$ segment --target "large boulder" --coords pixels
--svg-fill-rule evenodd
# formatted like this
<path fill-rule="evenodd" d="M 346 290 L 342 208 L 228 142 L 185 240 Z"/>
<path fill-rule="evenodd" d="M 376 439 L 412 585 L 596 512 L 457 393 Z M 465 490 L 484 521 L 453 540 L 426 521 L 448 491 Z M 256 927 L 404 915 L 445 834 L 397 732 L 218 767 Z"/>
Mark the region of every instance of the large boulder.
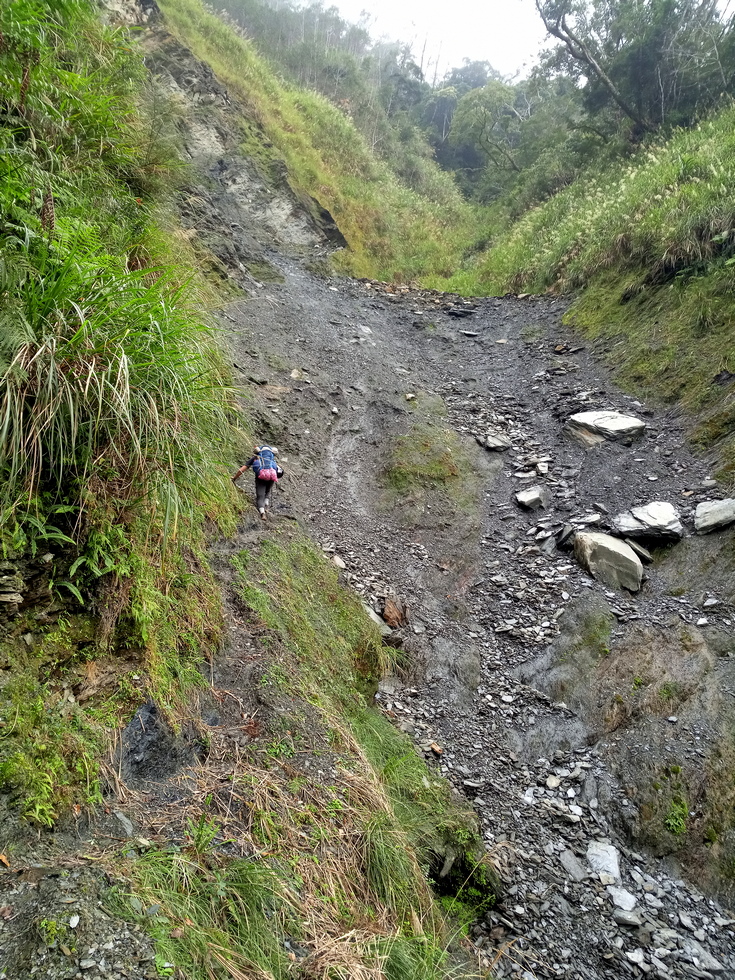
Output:
<path fill-rule="evenodd" d="M 575 535 L 574 551 L 577 561 L 597 579 L 610 587 L 626 589 L 635 592 L 639 590 L 642 582 L 643 568 L 641 561 L 629 545 L 609 535 L 598 532 L 580 532 Z"/>
<path fill-rule="evenodd" d="M 698 504 L 695 514 L 695 529 L 697 533 L 702 534 L 727 526 L 735 521 L 735 499 L 729 498 L 724 500 L 714 501 L 708 501 Z"/>
<path fill-rule="evenodd" d="M 612 411 L 589 411 L 572 415 L 566 423 L 566 430 L 573 436 L 587 446 L 594 446 L 606 440 L 631 442 L 635 438 L 643 434 L 646 424 L 637 418 Z"/>
<path fill-rule="evenodd" d="M 619 514 L 613 520 L 614 526 L 623 535 L 632 538 L 641 538 L 667 542 L 680 540 L 684 535 L 684 529 L 678 512 L 670 503 L 659 501 L 654 501 Z"/>

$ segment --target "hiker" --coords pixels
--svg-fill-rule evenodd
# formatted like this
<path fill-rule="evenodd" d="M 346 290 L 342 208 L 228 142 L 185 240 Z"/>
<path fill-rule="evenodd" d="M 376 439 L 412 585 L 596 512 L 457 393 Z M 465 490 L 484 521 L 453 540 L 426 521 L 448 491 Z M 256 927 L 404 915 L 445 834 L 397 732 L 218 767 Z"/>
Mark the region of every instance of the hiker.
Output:
<path fill-rule="evenodd" d="M 271 492 L 277 483 L 279 477 L 283 476 L 283 471 L 276 461 L 276 453 L 279 451 L 271 446 L 255 446 L 252 456 L 235 474 L 232 478 L 233 483 L 247 470 L 251 469 L 255 475 L 255 505 L 258 509 L 261 521 L 266 519 L 266 508 L 270 507 L 271 497 Z"/>
<path fill-rule="evenodd" d="M 233 483 L 247 470 L 252 468 L 255 477 L 256 499 L 256 505 L 262 520 L 266 520 L 266 510 L 270 505 L 270 497 L 272 490 L 284 472 L 274 459 L 278 450 L 268 446 L 255 446 L 253 456 L 232 476 Z"/>

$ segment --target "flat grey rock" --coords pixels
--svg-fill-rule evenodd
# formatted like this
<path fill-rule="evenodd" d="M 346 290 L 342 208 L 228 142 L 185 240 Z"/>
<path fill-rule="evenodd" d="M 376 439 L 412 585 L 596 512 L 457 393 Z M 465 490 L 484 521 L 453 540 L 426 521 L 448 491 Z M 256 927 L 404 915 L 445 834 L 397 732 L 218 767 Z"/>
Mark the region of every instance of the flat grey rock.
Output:
<path fill-rule="evenodd" d="M 615 907 L 624 911 L 628 912 L 632 911 L 637 903 L 636 897 L 625 889 L 615 886 L 609 885 L 606 890 Z"/>
<path fill-rule="evenodd" d="M 548 500 L 547 492 L 541 486 L 534 486 L 516 493 L 515 498 L 519 505 L 527 509 L 533 510 L 546 507 Z"/>
<path fill-rule="evenodd" d="M 704 534 L 721 528 L 735 522 L 735 499 L 729 498 L 719 501 L 708 501 L 698 504 L 695 514 L 695 529 L 697 533 Z"/>
<path fill-rule="evenodd" d="M 574 546 L 575 559 L 596 579 L 612 588 L 623 588 L 636 593 L 642 585 L 643 565 L 630 546 L 610 535 L 598 532 L 578 532 L 575 537 Z"/>
<path fill-rule="evenodd" d="M 620 883 L 621 878 L 619 863 L 619 852 L 612 844 L 596 841 L 591 841 L 588 846 L 586 855 L 587 861 L 591 869 L 596 872 L 608 874 Z"/>
<path fill-rule="evenodd" d="M 561 852 L 559 856 L 559 861 L 572 879 L 576 882 L 580 882 L 584 880 L 588 877 L 588 873 L 574 853 L 568 849 Z"/>
<path fill-rule="evenodd" d="M 511 442 L 506 438 L 502 436 L 490 433 L 488 433 L 484 440 L 480 440 L 481 444 L 489 451 L 504 451 L 511 448 Z"/>
<path fill-rule="evenodd" d="M 694 939 L 686 938 L 683 944 L 685 954 L 690 961 L 700 969 L 713 973 L 724 973 L 725 967 L 717 960 L 698 942 Z"/>
<path fill-rule="evenodd" d="M 613 912 L 613 920 L 619 925 L 631 928 L 640 927 L 643 923 L 643 918 L 638 912 L 632 911 L 626 911 L 622 909 L 615 908 Z"/>
<path fill-rule="evenodd" d="M 604 441 L 627 441 L 642 435 L 647 425 L 637 418 L 613 411 L 588 411 L 571 416 L 565 426 L 567 432 L 580 440 L 583 444 L 592 446 Z"/>
<path fill-rule="evenodd" d="M 132 837 L 134 834 L 134 826 L 130 819 L 120 810 L 114 811 L 114 815 L 120 825 L 128 837 Z"/>
<path fill-rule="evenodd" d="M 625 542 L 641 560 L 644 564 L 650 564 L 654 561 L 652 554 L 638 542 L 632 539 L 624 538 Z"/>
<path fill-rule="evenodd" d="M 659 501 L 654 501 L 647 504 L 632 508 L 615 516 L 613 520 L 614 525 L 621 534 L 633 538 L 640 538 L 664 541 L 679 541 L 684 535 L 684 529 L 678 512 L 670 503 Z"/>

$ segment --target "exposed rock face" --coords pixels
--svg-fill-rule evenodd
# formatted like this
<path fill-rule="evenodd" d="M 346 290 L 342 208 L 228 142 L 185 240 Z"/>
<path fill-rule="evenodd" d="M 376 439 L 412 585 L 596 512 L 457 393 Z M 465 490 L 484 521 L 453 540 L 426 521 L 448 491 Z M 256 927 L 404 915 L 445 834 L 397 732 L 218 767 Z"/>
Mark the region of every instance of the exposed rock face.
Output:
<path fill-rule="evenodd" d="M 574 553 L 579 563 L 597 579 L 610 587 L 627 589 L 636 593 L 641 588 L 643 569 L 641 561 L 629 546 L 623 542 L 607 534 L 596 532 L 580 532 L 575 536 Z"/>
<path fill-rule="evenodd" d="M 0 561 L 0 625 L 15 616 L 24 607 L 35 602 L 51 601 L 49 586 L 49 580 L 54 557 L 50 552 L 38 558 L 20 556 Z"/>
<path fill-rule="evenodd" d="M 735 521 L 735 499 L 729 498 L 724 500 L 714 501 L 708 501 L 698 504 L 695 515 L 695 528 L 697 533 L 702 534 L 727 526 Z"/>
<path fill-rule="evenodd" d="M 618 514 L 613 520 L 616 529 L 622 534 L 628 537 L 649 539 L 661 541 L 679 541 L 684 535 L 684 529 L 678 512 L 670 503 L 659 501 L 654 501 L 647 504 L 633 508 L 629 511 Z"/>
<path fill-rule="evenodd" d="M 129 24 L 139 26 L 160 18 L 160 10 L 155 0 L 100 0 L 104 19 L 114 24 Z"/>
<path fill-rule="evenodd" d="M 614 411 L 588 411 L 571 416 L 566 425 L 566 431 L 580 441 L 589 446 L 594 446 L 606 440 L 615 441 L 631 441 L 635 438 L 642 435 L 646 426 L 644 422 L 632 416 L 628 416 Z"/>

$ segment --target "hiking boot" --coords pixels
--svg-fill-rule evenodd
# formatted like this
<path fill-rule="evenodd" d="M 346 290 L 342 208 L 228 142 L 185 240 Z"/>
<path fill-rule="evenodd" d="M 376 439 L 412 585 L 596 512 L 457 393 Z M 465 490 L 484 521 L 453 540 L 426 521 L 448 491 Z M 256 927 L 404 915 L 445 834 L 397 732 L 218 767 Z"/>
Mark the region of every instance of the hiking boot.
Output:
<path fill-rule="evenodd" d="M 260 508 L 259 511 L 261 518 L 261 520 L 266 520 L 266 513 L 264 508 Z"/>

